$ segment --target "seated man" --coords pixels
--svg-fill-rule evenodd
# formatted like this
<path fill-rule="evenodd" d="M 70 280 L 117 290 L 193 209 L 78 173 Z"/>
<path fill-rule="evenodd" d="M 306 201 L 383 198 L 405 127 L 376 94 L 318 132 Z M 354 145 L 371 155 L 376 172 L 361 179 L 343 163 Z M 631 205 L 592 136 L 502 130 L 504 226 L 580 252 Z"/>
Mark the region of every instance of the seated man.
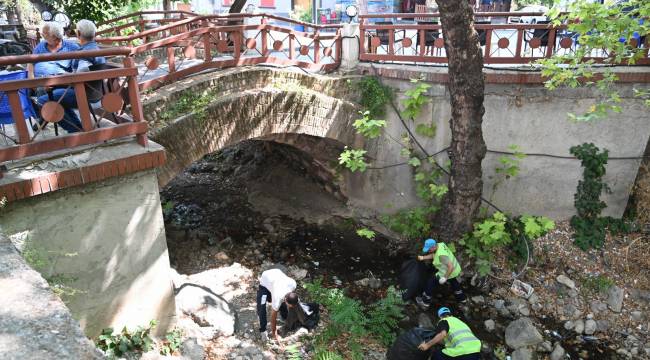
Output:
<path fill-rule="evenodd" d="M 59 101 L 64 109 L 64 116 L 59 125 L 69 133 L 80 131 L 82 127 L 81 123 L 77 115 L 73 109 L 78 107 L 74 90 L 71 86 L 67 88 L 62 88 L 54 89 L 51 94 L 46 94 L 39 97 L 38 102 L 41 106 L 48 101 Z M 86 20 L 80 20 L 76 26 L 76 31 L 80 46 L 77 50 L 98 50 L 99 48 L 95 41 L 96 28 L 93 22 Z M 88 71 L 90 66 L 98 64 L 103 64 L 107 62 L 104 57 L 86 57 L 88 58 L 73 59 L 71 62 L 71 72 L 83 72 Z"/>
<path fill-rule="evenodd" d="M 39 43 L 33 50 L 33 54 L 44 54 L 59 53 L 79 50 L 79 46 L 75 43 L 71 41 L 63 39 L 64 35 L 64 31 L 60 24 L 53 22 L 47 22 L 43 25 L 42 32 L 44 40 Z M 72 60 L 59 60 L 55 61 L 40 62 L 33 65 L 29 63 L 28 68 L 29 77 L 43 77 L 61 74 L 72 71 Z"/>

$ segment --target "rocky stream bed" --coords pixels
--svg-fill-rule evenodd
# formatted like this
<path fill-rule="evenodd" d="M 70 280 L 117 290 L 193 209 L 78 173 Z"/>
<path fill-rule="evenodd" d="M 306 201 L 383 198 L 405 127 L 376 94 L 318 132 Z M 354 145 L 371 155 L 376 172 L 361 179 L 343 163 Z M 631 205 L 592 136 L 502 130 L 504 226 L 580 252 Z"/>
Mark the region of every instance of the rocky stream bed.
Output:
<path fill-rule="evenodd" d="M 171 263 L 176 272 L 174 279 L 180 326 L 187 336 L 180 355 L 190 359 L 285 359 L 287 355 L 282 349 L 260 343 L 256 333 L 255 293 L 259 274 L 268 267 L 278 264 L 300 283 L 321 277 L 325 286 L 345 288 L 348 295 L 365 303 L 374 302 L 385 293 L 387 287 L 396 284 L 402 262 L 414 256 L 405 244 L 379 236 L 373 241 L 358 236 L 355 230 L 360 227 L 352 217 L 345 203 L 333 196 L 297 162 L 288 160 L 302 155 L 286 145 L 249 141 L 208 156 L 194 164 L 168 184 L 161 194 Z M 628 269 L 631 262 L 637 280 L 626 278 L 619 267 L 598 270 L 598 258 L 611 255 L 596 252 L 582 256 L 575 247 L 564 255 L 549 256 L 547 246 L 571 246 L 566 237 L 570 231 L 564 223 L 538 242 L 535 259 L 522 279 L 537 290 L 526 300 L 509 292 L 510 282 L 490 279 L 479 286 L 466 277 L 463 284 L 471 300 L 464 307 L 454 304 L 452 293 L 441 293 L 435 300 L 435 305 L 451 306 L 467 322 L 483 342 L 485 359 L 581 359 L 601 359 L 650 358 L 648 270 L 643 262 L 646 240 L 634 244 L 637 250 L 625 255 Z M 424 312 L 413 304 L 408 304 L 400 326 L 405 329 L 415 326 L 431 326 L 436 321 L 432 311 Z M 591 270 L 599 274 L 609 274 L 614 283 L 606 289 L 588 289 L 582 278 Z M 385 359 L 385 348 L 367 350 L 366 359 Z M 611 240 L 622 250 L 635 239 Z M 293 340 L 303 348 L 305 358 L 309 358 L 309 348 L 297 337 Z M 610 254 L 620 259 L 623 254 Z"/>

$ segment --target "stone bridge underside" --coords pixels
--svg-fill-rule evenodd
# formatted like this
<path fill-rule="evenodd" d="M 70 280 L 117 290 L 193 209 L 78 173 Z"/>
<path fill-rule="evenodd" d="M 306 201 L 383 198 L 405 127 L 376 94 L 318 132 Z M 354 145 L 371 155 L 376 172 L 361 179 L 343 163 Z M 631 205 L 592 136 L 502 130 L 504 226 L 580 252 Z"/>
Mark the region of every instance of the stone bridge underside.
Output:
<path fill-rule="evenodd" d="M 320 156 L 323 163 L 339 155 L 331 150 L 362 141 L 355 133 L 351 123 L 358 117 L 357 108 L 353 103 L 343 100 L 354 95 L 344 79 L 305 75 L 304 73 L 255 68 L 248 68 L 199 75 L 159 89 L 143 101 L 144 112 L 152 128 L 150 138 L 164 146 L 167 152 L 167 163 L 159 171 L 159 182 L 162 187 L 187 166 L 208 154 L 248 139 L 260 139 L 288 143 L 307 152 L 316 159 Z M 182 114 L 175 119 L 167 121 L 163 120 L 165 114 L 183 94 L 199 94 L 209 92 L 214 94 L 214 99 L 208 106 L 204 116 L 196 116 L 197 108 L 193 114 Z M 297 135 L 307 135 L 330 140 L 329 153 L 320 150 L 317 142 L 299 139 Z"/>

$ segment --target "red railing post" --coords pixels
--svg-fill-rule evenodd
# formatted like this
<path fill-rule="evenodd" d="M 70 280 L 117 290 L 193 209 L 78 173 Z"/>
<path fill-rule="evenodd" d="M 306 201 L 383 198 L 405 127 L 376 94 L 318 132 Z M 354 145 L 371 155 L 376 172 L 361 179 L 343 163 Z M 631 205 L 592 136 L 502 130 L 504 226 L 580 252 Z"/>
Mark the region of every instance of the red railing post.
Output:
<path fill-rule="evenodd" d="M 240 58 L 241 54 L 242 41 L 243 35 L 240 31 L 235 31 L 237 32 L 233 32 L 234 40 L 233 42 L 234 46 L 234 57 L 237 62 Z"/>
<path fill-rule="evenodd" d="M 90 120 L 90 112 L 88 106 L 87 96 L 86 95 L 85 85 L 83 82 L 74 84 L 74 90 L 81 121 L 83 131 L 89 131 L 93 129 L 93 126 Z M 73 91 L 70 87 L 66 91 Z"/>
<path fill-rule="evenodd" d="M 204 57 L 204 62 L 208 62 L 212 61 L 211 48 L 211 40 L 210 42 L 212 30 L 210 29 L 209 31 L 203 34 Z M 210 26 L 208 21 L 203 19 L 202 24 L 202 25 L 207 28 Z"/>
<path fill-rule="evenodd" d="M 133 118 L 134 122 L 140 122 L 144 121 L 142 104 L 140 98 L 139 93 L 139 89 L 137 81 L 137 76 L 129 76 L 127 84 L 128 88 L 128 92 L 131 108 Z M 124 68 L 135 68 L 135 63 L 133 57 L 127 56 L 124 60 Z M 147 137 L 146 132 L 144 134 L 140 134 L 136 135 L 137 141 L 141 146 L 147 146 Z"/>
<path fill-rule="evenodd" d="M 388 30 L 389 40 L 388 55 L 394 55 L 394 41 L 395 43 L 394 34 L 395 34 L 394 29 L 390 29 Z"/>
<path fill-rule="evenodd" d="M 266 28 L 268 20 L 264 16 L 261 20 L 261 24 L 263 28 L 260 30 L 261 34 L 262 48 L 262 56 L 267 56 L 268 50 L 268 42 L 267 35 L 268 31 Z"/>
<path fill-rule="evenodd" d="M 360 51 L 359 50 L 360 56 L 365 53 L 365 18 L 362 18 L 359 25 L 360 33 L 359 43 L 359 47 Z"/>
<path fill-rule="evenodd" d="M 314 43 L 314 64 L 318 64 L 320 60 L 320 47 L 319 30 L 315 28 L 315 33 L 313 41 Z"/>
<path fill-rule="evenodd" d="M 546 58 L 549 58 L 553 56 L 553 53 L 555 49 L 556 39 L 556 33 L 557 29 L 555 28 L 549 28 L 549 34 L 546 52 Z"/>
<path fill-rule="evenodd" d="M 295 54 L 294 41 L 295 36 L 292 31 L 289 36 L 289 59 L 293 59 L 295 58 Z"/>
<path fill-rule="evenodd" d="M 25 119 L 22 106 L 19 95 L 17 91 L 7 91 L 6 94 L 8 97 L 14 123 L 18 132 L 18 144 L 24 144 L 30 142 L 30 138 Z"/>
<path fill-rule="evenodd" d="M 175 47 L 174 49 L 173 44 L 171 45 L 166 46 L 167 57 L 168 65 L 169 72 L 172 73 L 176 71 L 175 62 Z"/>
<path fill-rule="evenodd" d="M 486 59 L 486 60 L 490 58 L 491 45 L 492 29 L 485 29 L 486 33 L 486 37 L 485 54 L 484 59 Z"/>
<path fill-rule="evenodd" d="M 522 47 L 522 43 L 525 41 L 524 36 L 524 30 L 522 29 L 518 29 L 517 37 L 517 41 L 515 54 L 515 58 L 517 59 L 521 58 L 522 54 L 521 55 Z"/>

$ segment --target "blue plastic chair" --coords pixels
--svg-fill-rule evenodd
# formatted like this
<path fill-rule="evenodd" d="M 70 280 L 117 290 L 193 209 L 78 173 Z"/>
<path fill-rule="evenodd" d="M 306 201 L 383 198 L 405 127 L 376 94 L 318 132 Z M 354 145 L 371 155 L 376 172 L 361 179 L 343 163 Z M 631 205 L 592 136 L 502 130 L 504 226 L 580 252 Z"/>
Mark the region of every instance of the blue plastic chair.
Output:
<path fill-rule="evenodd" d="M 14 122 L 8 96 L 4 92 L 0 92 L 0 125 L 13 124 Z M 18 92 L 23 112 L 25 119 L 28 119 L 32 117 L 36 117 L 36 113 L 34 109 L 31 101 L 28 95 L 28 89 L 20 89 Z M 0 82 L 15 80 L 27 79 L 27 71 L 17 71 L 4 74 L 0 74 Z"/>

